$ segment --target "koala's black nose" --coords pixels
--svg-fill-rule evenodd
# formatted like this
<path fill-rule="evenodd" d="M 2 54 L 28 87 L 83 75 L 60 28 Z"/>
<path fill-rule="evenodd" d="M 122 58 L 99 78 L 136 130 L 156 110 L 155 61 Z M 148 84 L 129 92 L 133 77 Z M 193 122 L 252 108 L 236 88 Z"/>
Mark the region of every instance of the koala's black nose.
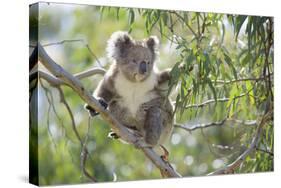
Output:
<path fill-rule="evenodd" d="M 147 66 L 145 61 L 143 61 L 140 63 L 139 70 L 140 74 L 143 74 L 147 72 Z"/>

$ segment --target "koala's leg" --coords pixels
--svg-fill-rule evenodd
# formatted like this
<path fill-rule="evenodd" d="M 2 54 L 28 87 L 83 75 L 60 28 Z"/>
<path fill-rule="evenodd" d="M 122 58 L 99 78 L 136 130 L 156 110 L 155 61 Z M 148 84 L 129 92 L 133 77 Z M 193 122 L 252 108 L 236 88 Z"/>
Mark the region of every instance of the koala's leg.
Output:
<path fill-rule="evenodd" d="M 145 134 L 144 137 L 146 143 L 152 146 L 154 146 L 158 143 L 162 130 L 162 124 L 161 109 L 155 105 L 147 110 L 145 122 L 144 127 Z"/>

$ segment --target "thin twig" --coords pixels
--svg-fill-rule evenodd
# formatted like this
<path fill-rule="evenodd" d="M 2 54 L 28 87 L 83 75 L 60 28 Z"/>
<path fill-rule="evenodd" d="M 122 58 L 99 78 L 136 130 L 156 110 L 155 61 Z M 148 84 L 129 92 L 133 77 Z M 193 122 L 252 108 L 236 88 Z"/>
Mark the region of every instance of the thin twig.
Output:
<path fill-rule="evenodd" d="M 71 119 L 72 130 L 74 131 L 75 135 L 79 142 L 81 146 L 82 150 L 80 158 L 81 158 L 81 162 L 80 166 L 82 170 L 84 175 L 93 181 L 96 182 L 96 181 L 95 177 L 91 176 L 89 172 L 86 170 L 85 165 L 87 158 L 87 157 L 89 153 L 86 146 L 87 141 L 88 137 L 88 135 L 87 135 L 85 140 L 84 143 L 76 127 L 75 119 L 74 118 L 73 114 L 69 105 L 65 99 L 64 94 L 61 88 L 59 87 L 56 88 L 58 89 L 60 96 L 60 102 L 63 103 L 66 108 Z M 89 131 L 89 126 L 90 122 L 88 124 L 88 129 Z"/>
<path fill-rule="evenodd" d="M 194 36 L 195 37 L 198 39 L 198 37 L 194 30 L 192 28 L 180 14 L 175 11 L 167 11 L 170 13 L 174 14 L 184 22 L 184 23 L 192 33 Z"/>
<path fill-rule="evenodd" d="M 199 15 L 200 14 L 196 13 L 197 23 L 198 30 L 199 40 L 200 42 L 201 35 L 200 24 L 199 19 Z"/>
<path fill-rule="evenodd" d="M 230 100 L 230 98 L 221 98 L 217 99 L 211 99 L 199 104 L 194 104 L 183 107 L 186 109 L 193 108 L 197 108 L 206 106 L 206 105 L 218 102 L 226 102 Z M 236 96 L 232 99 L 235 100 L 242 97 L 246 95 L 247 94 L 242 94 L 238 96 Z"/>
<path fill-rule="evenodd" d="M 67 40 L 63 40 L 58 42 L 53 42 L 41 45 L 44 47 L 46 47 L 56 45 L 60 45 L 65 43 L 78 42 L 84 42 L 84 40 L 82 39 L 65 39 Z"/>
<path fill-rule="evenodd" d="M 83 143 L 80 135 L 77 130 L 76 125 L 73 114 L 69 105 L 65 99 L 64 94 L 61 88 L 59 87 L 57 87 L 57 88 L 59 92 L 60 97 L 60 101 L 63 105 L 64 103 L 65 108 L 66 108 L 71 120 L 71 122 L 72 128 L 74 132 L 76 137 L 80 143 L 82 147 Z"/>
<path fill-rule="evenodd" d="M 52 143 L 57 151 L 57 146 L 53 137 L 53 135 L 50 128 L 50 117 L 49 119 L 51 110 L 52 109 L 53 99 L 49 96 L 50 92 L 47 88 L 48 87 L 43 86 L 45 85 L 43 84 L 41 79 L 39 79 L 39 81 L 42 87 L 45 92 L 45 95 L 47 99 L 48 103 L 47 118 L 47 126 L 48 134 Z M 55 115 L 57 115 L 57 114 L 54 107 L 53 108 Z"/>
<path fill-rule="evenodd" d="M 274 73 L 270 73 L 269 75 L 257 78 L 245 78 L 235 79 L 227 81 L 221 80 L 213 80 L 212 82 L 219 84 L 229 84 L 237 82 L 250 81 L 259 81 L 264 80 L 268 77 L 272 76 L 273 74 Z"/>
<path fill-rule="evenodd" d="M 180 124 L 175 124 L 173 125 L 177 128 L 181 128 L 187 131 L 193 131 L 197 129 L 199 129 L 215 126 L 220 126 L 224 124 L 226 120 L 227 119 L 225 119 L 221 121 L 202 124 L 198 124 L 191 126 L 184 125 Z"/>
<path fill-rule="evenodd" d="M 87 134 L 86 134 L 83 144 L 80 157 L 81 158 L 80 165 L 81 168 L 84 175 L 90 179 L 94 182 L 97 182 L 96 178 L 89 173 L 86 168 L 86 163 L 88 155 L 87 144 L 88 138 L 89 136 L 91 117 L 89 117 L 88 122 Z"/>
<path fill-rule="evenodd" d="M 258 151 L 263 152 L 270 155 L 270 156 L 274 156 L 274 153 L 270 151 L 256 147 L 257 152 Z"/>
<path fill-rule="evenodd" d="M 46 47 L 56 45 L 60 45 L 66 43 L 77 42 L 81 42 L 87 49 L 90 53 L 96 60 L 100 67 L 103 67 L 101 63 L 98 58 L 90 47 L 89 44 L 82 39 L 65 39 L 67 40 L 58 41 L 60 42 L 55 42 L 44 44 L 41 46 Z"/>
<path fill-rule="evenodd" d="M 178 123 L 174 125 L 176 128 L 181 128 L 185 130 L 190 132 L 198 129 L 209 128 L 207 127 L 221 126 L 225 124 L 227 122 L 232 122 L 237 123 L 242 125 L 251 126 L 256 126 L 256 120 L 240 120 L 228 118 L 226 118 L 221 121 L 206 123 L 198 124 L 190 126 L 187 125 L 189 124 L 178 124 Z"/>
<path fill-rule="evenodd" d="M 270 50 L 273 43 L 273 36 L 272 38 L 273 30 L 273 21 L 270 17 L 268 22 L 266 28 L 267 26 L 268 37 L 266 42 L 268 43 L 263 45 L 265 45 L 265 62 L 264 69 L 263 73 L 265 77 L 266 75 L 266 74 L 270 72 L 269 57 Z M 267 77 L 266 83 L 268 95 L 269 94 L 271 95 L 271 99 L 273 102 L 273 95 L 272 86 L 272 82 L 270 77 Z"/>
<path fill-rule="evenodd" d="M 212 144 L 212 148 L 213 147 L 220 150 L 232 151 L 234 148 L 233 146 L 223 145 L 216 144 Z"/>
<path fill-rule="evenodd" d="M 53 100 L 54 102 L 54 98 L 51 92 L 51 90 L 50 92 L 46 86 L 45 87 L 41 79 L 39 79 L 39 81 L 41 85 L 45 92 L 45 94 L 46 96 L 50 107 L 53 111 L 55 116 L 59 122 L 60 127 L 61 126 L 63 134 L 68 140 L 71 140 L 68 134 L 67 133 L 64 122 L 60 116 L 59 115 L 56 109 Z M 49 118 L 47 118 L 47 126 L 49 130 Z M 48 83 L 52 85 L 52 81 L 51 83 L 50 80 L 47 80 L 45 79 Z M 49 117 L 49 110 L 51 109 L 48 109 L 48 113 L 47 117 Z M 57 86 L 53 85 L 54 86 L 57 88 Z M 48 95 L 49 93 L 50 95 L 50 96 Z"/>
<path fill-rule="evenodd" d="M 257 145 L 259 140 L 262 133 L 263 127 L 267 121 L 272 119 L 273 111 L 273 109 L 270 110 L 270 111 L 264 114 L 257 128 L 256 132 L 248 149 L 247 149 L 232 163 L 223 168 L 220 169 L 214 172 L 208 174 L 208 175 L 212 175 L 225 174 L 234 173 L 234 170 L 241 165 L 248 155 L 255 149 Z"/>
<path fill-rule="evenodd" d="M 204 138 L 207 138 L 203 140 L 207 142 L 207 145 L 210 152 L 211 153 L 216 157 L 224 157 L 224 155 L 213 150 L 211 142 L 208 136 L 206 135 L 205 134 L 203 129 L 200 129 L 201 133 Z"/>

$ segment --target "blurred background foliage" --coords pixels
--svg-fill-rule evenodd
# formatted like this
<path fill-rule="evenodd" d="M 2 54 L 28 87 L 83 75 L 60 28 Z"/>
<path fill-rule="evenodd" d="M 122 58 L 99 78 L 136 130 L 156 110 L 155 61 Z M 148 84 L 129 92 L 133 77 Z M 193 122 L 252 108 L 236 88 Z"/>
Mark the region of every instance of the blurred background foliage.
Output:
<path fill-rule="evenodd" d="M 31 6 L 30 29 L 39 28 L 39 40 L 43 45 L 60 42 L 59 44 L 45 46 L 48 54 L 68 71 L 73 74 L 94 67 L 101 67 L 108 68 L 110 64 L 106 57 L 106 43 L 111 34 L 118 30 L 129 31 L 132 36 L 137 39 L 142 39 L 154 34 L 161 40 L 160 55 L 157 63 L 158 69 L 172 68 L 172 78 L 169 91 L 172 99 L 175 103 L 175 116 L 176 122 L 188 127 L 214 123 L 219 125 L 187 131 L 177 127 L 166 145 L 170 153 L 170 161 L 175 169 L 183 176 L 202 176 L 233 162 L 249 145 L 254 135 L 257 126 L 262 116 L 273 102 L 273 18 L 257 16 L 229 15 L 223 14 L 127 8 L 45 3 L 40 3 L 38 19 L 35 6 Z M 91 182 L 88 178 L 84 176 L 80 167 L 81 146 L 72 128 L 71 118 L 66 108 L 60 103 L 59 92 L 51 86 L 44 80 L 40 80 L 38 86 L 31 96 L 31 102 L 38 102 L 38 156 L 39 181 L 41 185 Z M 159 171 L 141 152 L 132 146 L 107 137 L 110 127 L 98 116 L 91 121 L 91 125 L 88 132 L 88 114 L 83 108 L 84 102 L 69 87 L 62 87 L 66 99 L 73 113 L 77 130 L 83 139 L 88 133 L 88 141 L 86 146 L 90 154 L 86 164 L 86 169 L 99 181 L 121 181 L 161 178 Z M 273 171 L 273 120 L 266 123 L 263 132 L 256 148 L 234 172 L 241 173 L 269 171 Z M 92 93 L 102 76 L 94 76 L 81 81 Z M 31 38 L 31 44 L 36 37 Z M 36 127 L 35 123 L 30 127 Z"/>

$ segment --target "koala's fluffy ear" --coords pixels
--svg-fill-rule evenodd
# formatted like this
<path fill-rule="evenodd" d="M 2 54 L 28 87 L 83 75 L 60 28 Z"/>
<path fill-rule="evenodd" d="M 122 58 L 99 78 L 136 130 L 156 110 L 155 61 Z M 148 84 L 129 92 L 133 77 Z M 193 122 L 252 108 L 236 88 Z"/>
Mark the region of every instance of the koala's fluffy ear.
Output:
<path fill-rule="evenodd" d="M 126 32 L 120 31 L 118 31 L 113 33 L 107 43 L 107 49 L 108 57 L 113 59 L 117 59 L 123 56 L 124 56 L 125 53 L 127 48 L 131 46 L 133 43 L 133 41 L 130 35 Z"/>
<path fill-rule="evenodd" d="M 146 41 L 146 43 L 147 47 L 153 51 L 154 52 L 158 51 L 159 45 L 159 41 L 157 37 L 158 36 L 150 36 Z"/>

